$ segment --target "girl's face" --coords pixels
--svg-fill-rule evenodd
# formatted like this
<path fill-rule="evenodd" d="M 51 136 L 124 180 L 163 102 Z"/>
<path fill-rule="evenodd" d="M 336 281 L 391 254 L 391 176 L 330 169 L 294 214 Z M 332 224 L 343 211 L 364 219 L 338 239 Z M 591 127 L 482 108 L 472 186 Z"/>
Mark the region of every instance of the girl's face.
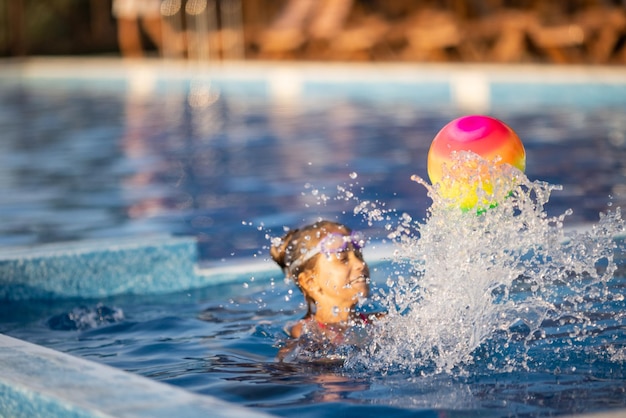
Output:
<path fill-rule="evenodd" d="M 344 250 L 336 253 L 327 254 L 323 253 L 319 254 L 316 264 L 315 269 L 314 279 L 321 292 L 321 297 L 316 298 L 318 303 L 331 303 L 335 306 L 341 306 L 354 305 L 357 301 L 359 297 L 367 297 L 369 292 L 369 269 L 366 263 L 363 259 L 360 249 L 354 248 L 353 244 L 348 244 Z"/>

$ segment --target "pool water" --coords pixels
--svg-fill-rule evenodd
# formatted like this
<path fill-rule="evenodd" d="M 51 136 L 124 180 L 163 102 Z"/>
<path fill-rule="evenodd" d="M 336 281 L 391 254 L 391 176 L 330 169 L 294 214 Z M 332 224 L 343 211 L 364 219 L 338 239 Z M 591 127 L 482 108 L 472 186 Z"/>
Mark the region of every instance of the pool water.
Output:
<path fill-rule="evenodd" d="M 285 341 L 284 325 L 302 316 L 301 296 L 276 275 L 266 274 L 254 277 L 242 273 L 240 282 L 158 297 L 122 296 L 100 300 L 7 303 L 0 306 L 0 313 L 4 320 L 0 328 L 3 333 L 185 388 L 198 393 L 206 394 L 281 416 L 376 416 L 383 414 L 398 416 L 544 416 L 613 409 L 626 406 L 625 380 L 626 344 L 626 302 L 621 298 L 604 302 L 593 301 L 587 312 L 596 324 L 584 338 L 571 332 L 575 326 L 583 326 L 576 318 L 564 316 L 556 321 L 545 320 L 540 328 L 545 335 L 528 338 L 528 330 L 519 325 L 508 335 L 495 335 L 474 353 L 475 360 L 464 367 L 464 373 L 430 373 L 426 369 L 375 371 L 357 366 L 349 367 L 304 363 L 281 363 L 276 360 L 278 349 Z M 620 270 L 608 284 L 611 294 L 622 296 L 626 285 L 626 264 L 620 260 Z M 398 267 L 388 262 L 372 265 L 374 279 L 388 277 Z M 507 353 L 527 361 L 508 368 L 499 366 L 503 353 L 495 347 L 505 345 Z M 528 291 L 519 285 L 519 296 Z"/>
<path fill-rule="evenodd" d="M 274 101 L 262 96 L 218 95 L 201 107 L 177 89 L 166 94 L 128 95 L 116 89 L 92 90 L 24 84 L 0 85 L 0 121 L 4 139 L 0 145 L 0 189 L 2 193 L 0 245 L 29 244 L 165 232 L 198 237 L 202 260 L 227 264 L 246 259 L 267 260 L 269 237 L 282 235 L 284 226 L 296 226 L 323 216 L 365 231 L 372 241 L 364 256 L 371 259 L 375 306 L 393 310 L 403 302 L 390 302 L 401 282 L 421 267 L 394 260 L 379 261 L 378 251 L 399 240 L 389 234 L 428 216 L 431 199 L 424 188 L 410 180 L 413 173 L 426 178 L 426 154 L 432 137 L 447 121 L 463 113 L 459 107 L 440 103 L 425 105 L 405 98 L 389 101 L 346 94 L 304 97 L 295 102 Z M 345 365 L 276 361 L 279 348 L 285 343 L 284 325 L 303 316 L 302 298 L 293 284 L 284 282 L 280 270 L 256 272 L 242 268 L 236 282 L 162 296 L 118 296 L 101 299 L 5 302 L 0 306 L 0 332 L 206 394 L 282 416 L 442 416 L 544 416 L 615 409 L 626 406 L 624 365 L 626 361 L 624 241 L 618 238 L 611 277 L 590 278 L 578 271 L 539 285 L 530 277 L 514 275 L 504 288 L 492 288 L 487 298 L 507 308 L 513 305 L 524 321 L 503 320 L 509 327 L 491 329 L 465 357 L 439 367 L 412 357 L 411 345 L 420 341 L 390 334 L 384 336 L 399 343 L 404 351 L 368 346 L 347 353 Z M 561 185 L 544 205 L 547 219 L 573 210 L 562 219 L 566 229 L 585 229 L 598 224 L 599 213 L 626 207 L 626 124 L 623 105 L 590 106 L 573 102 L 558 106 L 501 106 L 490 112 L 516 130 L 527 148 L 527 177 Z M 549 295 L 552 310 L 532 320 L 536 305 L 523 317 L 524 300 L 536 302 Z M 435 363 L 444 354 L 441 345 L 426 348 L 424 356 Z M 446 309 L 442 299 L 430 299 L 431 306 Z M 605 248 L 608 240 L 586 241 Z M 425 226 L 422 238 L 435 238 Z"/>
<path fill-rule="evenodd" d="M 69 81 L 0 83 L 0 124 L 4 134 L 0 146 L 0 191 L 3 197 L 0 207 L 0 245 L 14 245 L 167 232 L 198 237 L 201 258 L 213 260 L 266 255 L 266 233 L 281 234 L 283 226 L 297 225 L 322 217 L 340 220 L 356 228 L 366 228 L 373 238 L 385 239 L 385 223 L 352 216 L 356 200 L 338 196 L 337 186 L 349 189 L 360 202 L 380 202 L 397 217 L 406 212 L 416 219 L 423 218 L 431 202 L 424 190 L 409 179 L 414 173 L 426 179 L 426 156 L 431 139 L 442 126 L 463 112 L 454 105 L 436 102 L 426 105 L 402 97 L 389 100 L 340 93 L 305 96 L 297 101 L 276 101 L 260 95 L 223 94 L 208 107 L 192 107 L 183 91 L 167 89 L 149 94 L 125 94 L 123 84 L 115 88 L 73 88 Z M 626 122 L 623 117 L 625 105 L 588 106 L 573 102 L 557 106 L 539 107 L 499 106 L 490 112 L 516 130 L 526 146 L 529 177 L 565 186 L 562 192 L 553 194 L 547 213 L 556 215 L 573 208 L 568 224 L 594 223 L 610 202 L 613 208 L 626 205 Z"/>

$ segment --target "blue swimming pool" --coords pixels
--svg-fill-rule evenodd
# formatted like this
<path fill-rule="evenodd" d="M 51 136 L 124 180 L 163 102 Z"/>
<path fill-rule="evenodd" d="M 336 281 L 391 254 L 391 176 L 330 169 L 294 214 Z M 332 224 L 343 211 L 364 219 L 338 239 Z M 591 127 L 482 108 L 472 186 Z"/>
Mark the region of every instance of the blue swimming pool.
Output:
<path fill-rule="evenodd" d="M 202 77 L 193 72 L 173 76 L 160 67 L 130 71 L 98 66 L 69 78 L 58 64 L 43 63 L 4 73 L 0 78 L 0 121 L 4 138 L 0 155 L 1 219 L 0 248 L 86 240 L 110 244 L 112 240 L 166 233 L 198 239 L 199 264 L 209 270 L 252 262 L 252 266 L 238 266 L 229 282 L 157 294 L 54 297 L 39 296 L 36 300 L 5 300 L 0 308 L 0 332 L 5 334 L 260 411 L 281 416 L 378 416 L 385 413 L 394 416 L 543 416 L 614 410 L 626 406 L 623 384 L 626 340 L 623 289 L 626 282 L 623 238 L 617 237 L 613 273 L 600 279 L 573 275 L 572 283 L 557 279 L 540 285 L 523 276 L 512 281 L 505 294 L 493 288 L 494 301 L 533 311 L 520 322 L 506 317 L 509 328 L 491 330 L 470 355 L 443 372 L 431 364 L 412 360 L 410 350 L 384 359 L 379 351 L 352 354 L 345 366 L 276 362 L 277 349 L 285 341 L 284 324 L 303 315 L 300 294 L 267 259 L 269 237 L 281 235 L 285 226 L 296 226 L 321 217 L 338 220 L 366 232 L 372 241 L 364 256 L 372 263 L 375 295 L 390 295 L 416 267 L 386 257 L 399 241 L 389 235 L 400 226 L 424 219 L 431 202 L 424 189 L 410 179 L 413 174 L 426 177 L 426 154 L 432 137 L 450 119 L 476 109 L 503 119 L 518 132 L 527 149 L 528 178 L 563 185 L 563 191 L 554 190 L 544 210 L 547 218 L 573 210 L 564 220 L 564 229 L 584 231 L 599 223 L 599 213 L 626 207 L 626 81 L 608 69 L 595 76 L 579 69 L 562 70 L 567 78 L 546 70 L 493 69 L 485 72 L 487 93 L 477 88 L 478 101 L 468 101 L 462 82 L 479 83 L 483 78 L 454 68 L 401 69 L 395 68 L 338 70 L 304 67 L 299 70 L 256 68 L 255 75 L 236 69 Z M 552 308 L 541 311 L 524 301 L 538 301 L 538 293 Z M 391 361 L 378 368 L 364 360 L 368 357 Z"/>

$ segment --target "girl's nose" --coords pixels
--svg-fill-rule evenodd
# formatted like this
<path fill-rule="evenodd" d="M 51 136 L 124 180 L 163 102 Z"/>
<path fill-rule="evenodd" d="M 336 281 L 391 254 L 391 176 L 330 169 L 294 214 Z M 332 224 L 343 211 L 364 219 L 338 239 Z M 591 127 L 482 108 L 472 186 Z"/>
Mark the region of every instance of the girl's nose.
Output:
<path fill-rule="evenodd" d="M 367 263 L 363 261 L 361 267 L 363 276 L 369 277 L 369 269 Z"/>
<path fill-rule="evenodd" d="M 353 253 L 351 253 L 351 260 L 353 264 L 355 269 L 364 275 L 369 276 L 369 269 L 367 263 Z"/>

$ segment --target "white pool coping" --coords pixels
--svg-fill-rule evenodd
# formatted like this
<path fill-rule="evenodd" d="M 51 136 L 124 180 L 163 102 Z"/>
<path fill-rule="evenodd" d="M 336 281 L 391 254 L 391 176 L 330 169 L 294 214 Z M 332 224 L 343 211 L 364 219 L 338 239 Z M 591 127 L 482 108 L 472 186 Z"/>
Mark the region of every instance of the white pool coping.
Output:
<path fill-rule="evenodd" d="M 353 81 L 357 79 L 369 81 L 409 81 L 417 79 L 440 79 L 444 77 L 455 76 L 478 75 L 496 81 L 512 81 L 540 83 L 589 82 L 597 82 L 626 83 L 626 73 L 623 66 L 549 65 L 535 64 L 483 64 L 433 63 L 347 63 L 325 62 L 243 61 L 227 61 L 214 64 L 208 63 L 199 64 L 188 61 L 176 61 L 153 58 L 130 60 L 100 56 L 98 57 L 33 57 L 18 59 L 12 58 L 0 59 L 0 72 L 13 72 L 25 77 L 38 77 L 43 75 L 52 77 L 67 78 L 71 72 L 72 77 L 107 78 L 130 74 L 135 71 L 168 72 L 172 77 L 185 78 L 202 73 L 208 73 L 216 75 L 225 74 L 242 79 L 266 79 L 273 75 L 290 74 L 299 73 L 301 78 L 314 79 L 331 79 L 337 81 Z"/>

